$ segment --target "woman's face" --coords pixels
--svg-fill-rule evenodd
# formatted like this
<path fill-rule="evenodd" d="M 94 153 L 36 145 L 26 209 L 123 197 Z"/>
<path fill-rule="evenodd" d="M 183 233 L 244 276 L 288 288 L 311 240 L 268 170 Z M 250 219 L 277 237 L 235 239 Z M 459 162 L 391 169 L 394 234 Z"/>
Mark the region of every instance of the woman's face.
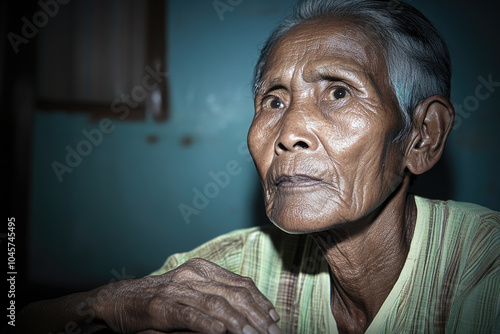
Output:
<path fill-rule="evenodd" d="M 401 143 L 393 143 L 401 121 L 395 98 L 389 85 L 386 66 L 380 48 L 352 22 L 344 20 L 322 20 L 299 24 L 281 38 L 272 50 L 264 71 L 261 88 L 255 99 L 255 115 L 248 136 L 249 147 L 257 168 L 264 190 L 267 214 L 276 225 L 286 231 L 293 233 L 320 231 L 340 224 L 359 220 L 379 207 L 401 182 L 404 171 L 404 155 Z"/>

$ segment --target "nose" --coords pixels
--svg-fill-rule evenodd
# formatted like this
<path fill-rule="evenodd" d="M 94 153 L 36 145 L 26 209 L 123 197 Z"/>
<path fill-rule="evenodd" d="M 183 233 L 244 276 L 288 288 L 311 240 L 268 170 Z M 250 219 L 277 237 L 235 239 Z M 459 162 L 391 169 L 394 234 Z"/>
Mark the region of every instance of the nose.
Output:
<path fill-rule="evenodd" d="M 275 143 L 275 151 L 277 155 L 283 154 L 287 152 L 293 153 L 306 150 L 313 151 L 317 149 L 318 145 L 318 140 L 315 134 L 311 129 L 313 125 L 312 120 L 308 119 L 304 113 L 295 111 L 290 111 L 285 116 L 282 124 L 280 133 Z"/>

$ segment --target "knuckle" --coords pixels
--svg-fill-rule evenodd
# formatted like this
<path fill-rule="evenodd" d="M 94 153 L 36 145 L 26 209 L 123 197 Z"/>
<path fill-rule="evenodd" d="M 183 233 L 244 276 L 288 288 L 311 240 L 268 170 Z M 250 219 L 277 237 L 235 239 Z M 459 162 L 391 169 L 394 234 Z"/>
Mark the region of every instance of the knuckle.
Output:
<path fill-rule="evenodd" d="M 186 321 L 194 322 L 198 317 L 197 310 L 195 307 L 188 305 L 184 306 L 182 308 L 181 314 L 185 316 Z"/>
<path fill-rule="evenodd" d="M 212 310 L 217 311 L 223 310 L 227 308 L 229 304 L 225 298 L 221 296 L 217 295 L 211 295 L 206 298 L 206 304 L 208 308 Z"/>
<path fill-rule="evenodd" d="M 148 300 L 146 308 L 147 310 L 147 314 L 151 315 L 152 314 L 163 313 L 165 308 L 165 304 L 162 298 L 155 296 Z"/>
<path fill-rule="evenodd" d="M 233 287 L 232 295 L 235 301 L 239 303 L 241 303 L 253 298 L 251 295 L 251 294 L 247 288 L 241 287 L 235 287 L 234 289 Z"/>
<path fill-rule="evenodd" d="M 242 277 L 242 285 L 246 287 L 247 289 L 251 289 L 255 287 L 255 284 L 252 278 L 248 277 Z"/>
<path fill-rule="evenodd" d="M 191 280 L 196 278 L 200 276 L 198 271 L 193 267 L 186 263 L 175 269 L 173 270 L 172 275 L 172 280 L 177 281 L 182 281 Z"/>
<path fill-rule="evenodd" d="M 184 306 L 180 305 L 170 306 L 164 308 L 166 312 L 159 314 L 153 318 L 150 324 L 154 327 L 165 329 L 178 328 L 185 328 L 188 323 L 189 323 L 189 319 L 193 318 L 192 312 Z"/>
<path fill-rule="evenodd" d="M 210 328 L 211 322 L 212 324 L 212 319 L 202 313 L 197 309 L 191 306 L 186 306 L 182 312 L 184 323 L 189 329 L 196 329 L 200 330 L 205 331 Z"/>
<path fill-rule="evenodd" d="M 202 258 L 192 258 L 185 263 L 185 264 L 192 267 L 197 268 L 209 268 L 215 266 L 215 264 L 209 261 Z"/>
<path fill-rule="evenodd" d="M 197 265 L 206 263 L 209 262 L 201 258 L 192 258 L 190 259 L 184 263 L 186 264 L 193 265 Z"/>
<path fill-rule="evenodd" d="M 192 279 L 193 275 L 193 273 L 189 271 L 191 270 L 182 269 L 178 269 L 173 272 L 171 277 L 172 281 L 177 282 L 185 281 L 188 280 Z"/>
<path fill-rule="evenodd" d="M 172 278 L 178 280 L 205 280 L 209 277 L 208 273 L 213 270 L 216 265 L 206 260 L 199 258 L 192 258 L 187 261 L 175 269 L 174 269 L 172 274 Z"/>

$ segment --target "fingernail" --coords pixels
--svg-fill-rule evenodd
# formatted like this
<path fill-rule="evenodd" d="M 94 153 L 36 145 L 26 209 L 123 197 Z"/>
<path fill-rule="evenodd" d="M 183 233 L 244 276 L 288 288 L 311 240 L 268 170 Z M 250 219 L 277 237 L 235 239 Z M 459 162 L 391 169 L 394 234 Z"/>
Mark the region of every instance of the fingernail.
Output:
<path fill-rule="evenodd" d="M 226 331 L 225 325 L 221 322 L 217 320 L 213 322 L 212 321 L 211 327 L 214 332 L 221 333 L 225 333 Z"/>
<path fill-rule="evenodd" d="M 277 310 L 271 309 L 269 312 L 270 315 L 272 319 L 276 322 L 278 322 L 280 319 L 280 317 L 276 311 Z"/>
<path fill-rule="evenodd" d="M 280 328 L 275 324 L 271 325 L 268 329 L 268 333 L 271 334 L 282 334 L 282 332 Z"/>
<path fill-rule="evenodd" d="M 253 326 L 247 325 L 245 327 L 244 325 L 243 332 L 245 334 L 258 334 L 257 330 L 252 327 Z"/>

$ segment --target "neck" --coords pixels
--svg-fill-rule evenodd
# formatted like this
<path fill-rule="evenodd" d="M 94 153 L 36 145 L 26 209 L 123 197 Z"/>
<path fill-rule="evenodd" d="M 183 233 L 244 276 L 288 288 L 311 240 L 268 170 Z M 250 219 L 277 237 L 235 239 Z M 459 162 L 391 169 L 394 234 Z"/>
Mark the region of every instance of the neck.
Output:
<path fill-rule="evenodd" d="M 344 224 L 339 227 L 313 234 L 313 237 L 323 251 L 331 271 L 332 289 L 331 299 L 332 311 L 341 332 L 364 332 L 368 327 L 390 292 L 398 278 L 405 262 L 409 250 L 416 218 L 416 207 L 412 196 L 407 195 L 409 179 L 408 176 L 379 209 L 359 221 Z"/>

